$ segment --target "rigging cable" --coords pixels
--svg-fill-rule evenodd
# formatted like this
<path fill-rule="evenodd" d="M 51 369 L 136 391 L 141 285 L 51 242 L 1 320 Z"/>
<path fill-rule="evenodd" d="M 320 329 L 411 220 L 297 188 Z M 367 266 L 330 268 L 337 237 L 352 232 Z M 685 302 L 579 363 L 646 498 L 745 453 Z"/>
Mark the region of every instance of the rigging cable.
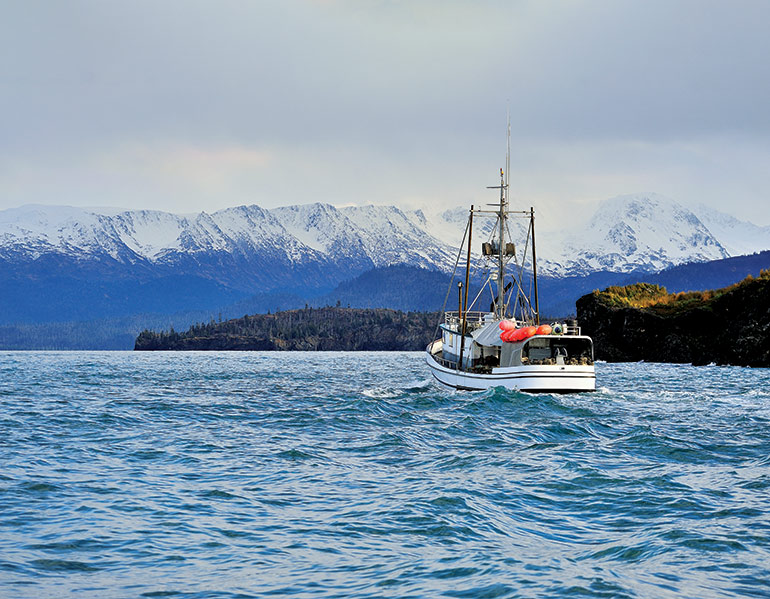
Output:
<path fill-rule="evenodd" d="M 439 319 L 434 332 L 433 339 L 430 344 L 431 352 L 432 354 L 432 346 L 435 341 L 439 331 L 442 319 L 443 319 L 449 295 L 452 289 L 452 285 L 462 254 L 462 250 L 466 240 L 470 223 L 470 220 L 468 220 L 458 252 L 451 279 L 444 299 L 439 317 Z"/>

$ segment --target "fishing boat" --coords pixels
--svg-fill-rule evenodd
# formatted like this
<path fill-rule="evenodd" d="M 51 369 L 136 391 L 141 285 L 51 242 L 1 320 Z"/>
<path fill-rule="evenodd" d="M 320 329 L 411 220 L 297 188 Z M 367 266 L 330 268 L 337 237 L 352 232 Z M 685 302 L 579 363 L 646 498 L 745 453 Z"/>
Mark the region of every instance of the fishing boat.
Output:
<path fill-rule="evenodd" d="M 499 189 L 499 202 L 480 209 L 472 206 L 450 284 L 433 341 L 426 347 L 426 361 L 434 378 L 443 385 L 464 390 L 481 390 L 498 387 L 529 392 L 583 392 L 595 390 L 593 343 L 590 337 L 583 335 L 575 319 L 541 324 L 537 280 L 537 260 L 535 242 L 535 212 L 533 207 L 520 211 L 509 210 L 507 173 L 510 161 L 510 149 L 506 157 L 506 169 L 500 169 L 500 184 L 486 189 Z M 447 311 L 447 304 L 463 253 L 465 253 L 465 282 L 458 282 L 457 310 Z M 481 256 L 472 256 L 472 239 L 475 219 L 488 219 L 481 229 L 486 238 L 481 244 Z M 524 219 L 514 231 L 525 232 L 522 252 L 512 238 L 510 223 L 515 218 Z M 488 312 L 478 309 L 488 290 L 492 300 Z M 478 290 L 469 304 L 469 292 L 473 282 Z M 481 277 L 471 277 L 472 270 L 482 273 Z"/>

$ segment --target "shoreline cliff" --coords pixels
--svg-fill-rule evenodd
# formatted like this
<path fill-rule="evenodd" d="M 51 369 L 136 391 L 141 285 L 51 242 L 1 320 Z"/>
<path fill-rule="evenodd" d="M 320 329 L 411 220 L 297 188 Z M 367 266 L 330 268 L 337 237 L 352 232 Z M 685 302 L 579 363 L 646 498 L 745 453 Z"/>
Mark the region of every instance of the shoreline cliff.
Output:
<path fill-rule="evenodd" d="M 594 339 L 596 359 L 614 362 L 639 361 L 750 366 L 755 367 L 770 367 L 770 270 L 763 270 L 758 278 L 750 277 L 732 286 L 712 291 L 669 294 L 665 288 L 645 283 L 639 283 L 623 287 L 612 287 L 583 296 L 576 302 L 577 313 L 583 332 Z"/>

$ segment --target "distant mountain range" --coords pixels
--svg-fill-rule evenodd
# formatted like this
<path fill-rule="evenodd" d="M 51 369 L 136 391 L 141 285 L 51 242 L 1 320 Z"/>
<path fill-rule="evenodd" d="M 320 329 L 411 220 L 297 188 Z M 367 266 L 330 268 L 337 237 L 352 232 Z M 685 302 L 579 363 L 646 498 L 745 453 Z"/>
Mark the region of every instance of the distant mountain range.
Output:
<path fill-rule="evenodd" d="M 87 320 L 125 317 L 142 313 L 169 314 L 193 311 L 216 311 L 228 306 L 284 308 L 327 300 L 360 303 L 362 280 L 375 287 L 379 276 L 390 281 L 391 302 L 411 292 L 426 309 L 430 293 L 419 282 L 384 274 L 391 265 L 417 269 L 433 284 L 452 269 L 467 218 L 467 209 L 454 209 L 432 214 L 386 206 L 338 207 L 318 203 L 267 210 L 253 205 L 191 215 L 180 215 L 151 210 L 121 211 L 33 205 L 0 212 L 0 324 Z M 542 297 L 547 301 L 549 280 L 552 294 L 564 299 L 554 305 L 560 310 L 575 300 L 569 288 L 576 280 L 610 284 L 690 262 L 705 262 L 770 248 L 770 227 L 760 227 L 705 208 L 690 211 L 672 200 L 656 194 L 636 194 L 603 201 L 585 227 L 538 236 L 538 263 L 543 279 Z M 474 223 L 474 247 L 484 241 L 494 221 Z M 512 233 L 520 238 L 519 252 L 526 246 L 525 222 L 512 221 Z"/>
<path fill-rule="evenodd" d="M 255 205 L 230 208 L 210 214 L 180 215 L 148 210 L 107 213 L 68 207 L 30 206 L 0 211 L 0 260 L 7 265 L 30 265 L 41 259 L 69 262 L 76 266 L 99 264 L 133 269 L 136 276 L 172 274 L 202 276 L 232 288 L 251 292 L 286 288 L 317 289 L 333 287 L 341 280 L 375 267 L 398 263 L 431 268 L 447 268 L 452 248 L 417 227 L 399 208 L 384 206 L 338 208 L 324 203 L 265 210 Z"/>
<path fill-rule="evenodd" d="M 169 329 L 184 330 L 196 323 L 208 323 L 255 314 L 307 307 L 335 306 L 365 308 L 385 306 L 404 311 L 431 311 L 439 309 L 446 298 L 451 309 L 457 298 L 446 294 L 450 274 L 410 266 L 396 265 L 374 269 L 343 283 L 325 295 L 308 298 L 289 293 L 262 293 L 210 310 L 184 310 L 169 314 L 160 311 L 70 322 L 52 322 L 0 325 L 0 349 L 131 349 L 138 333 L 145 329 L 160 331 Z M 611 285 L 624 285 L 641 281 L 663 285 L 671 292 L 712 289 L 727 286 L 770 267 L 770 251 L 708 262 L 680 265 L 658 273 L 634 275 L 604 272 L 572 277 L 540 277 L 541 311 L 544 318 L 564 317 L 575 313 L 575 302 L 577 298 L 596 289 L 603 289 Z"/>

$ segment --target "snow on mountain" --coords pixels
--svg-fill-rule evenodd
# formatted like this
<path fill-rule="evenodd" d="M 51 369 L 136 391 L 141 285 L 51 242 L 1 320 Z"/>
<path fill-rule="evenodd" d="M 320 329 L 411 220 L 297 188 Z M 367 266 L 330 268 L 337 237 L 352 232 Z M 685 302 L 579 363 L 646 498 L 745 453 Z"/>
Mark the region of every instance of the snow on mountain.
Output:
<path fill-rule="evenodd" d="M 208 214 L 180 215 L 148 210 L 126 211 L 100 214 L 88 209 L 45 206 L 29 206 L 0 212 L 0 257 L 10 260 L 35 260 L 45 254 L 66 256 L 77 261 L 110 258 L 121 264 L 145 263 L 172 265 L 206 255 L 211 270 L 217 262 L 211 256 L 219 255 L 244 260 L 254 265 L 254 260 L 268 268 L 288 267 L 292 265 L 306 265 L 343 274 L 362 272 L 375 266 L 404 264 L 443 269 L 448 268 L 450 246 L 439 241 L 411 223 L 402 211 L 394 207 L 370 206 L 339 209 L 327 204 L 312 204 L 266 210 L 256 205 L 234 207 Z"/>
<path fill-rule="evenodd" d="M 307 246 L 321 252 L 327 252 L 335 240 L 346 235 L 350 230 L 351 224 L 333 205 L 317 203 L 305 205 L 296 205 L 276 208 L 271 210 L 272 215 L 279 221 L 288 232 Z"/>
<path fill-rule="evenodd" d="M 83 255 L 97 253 L 116 254 L 114 243 L 104 243 L 104 235 L 99 215 L 77 208 L 62 206 L 51 206 L 29 205 L 16 208 L 0 211 L 0 256 L 25 255 L 34 259 L 44 254 L 59 251 Z"/>
<path fill-rule="evenodd" d="M 122 244 L 139 257 L 153 261 L 169 251 L 182 249 L 180 238 L 187 224 L 186 219 L 172 214 L 156 211 L 142 210 L 127 212 L 120 212 L 111 216 L 105 215 L 99 215 L 100 229 L 100 243 L 107 243 Z M 119 259 L 119 254 L 111 254 L 114 258 Z"/>
<path fill-rule="evenodd" d="M 684 262 L 709 260 L 727 257 L 728 253 L 695 215 L 674 201 L 658 194 L 637 194 L 616 197 L 603 202 L 586 226 L 545 234 L 539 234 L 537 238 L 538 264 L 541 273 L 555 275 L 573 275 L 599 271 L 629 272 L 634 271 L 654 272 Z M 461 242 L 468 213 L 464 207 L 427 215 L 420 211 L 412 213 L 411 221 L 432 235 L 447 240 L 456 248 Z M 509 234 L 515 242 L 520 257 L 531 252 L 531 240 L 528 236 L 528 219 L 510 218 L 508 224 Z M 486 240 L 494 227 L 496 218 L 474 218 L 474 252 Z"/>
<path fill-rule="evenodd" d="M 426 214 L 424 211 L 420 210 L 405 213 L 410 222 L 430 235 L 435 238 L 441 240 L 448 245 L 455 248 L 459 247 L 462 241 L 469 213 L 467 208 L 458 207 L 440 212 Z"/>
<path fill-rule="evenodd" d="M 370 267 L 373 265 L 360 238 L 356 226 L 337 208 L 329 204 L 316 203 L 312 204 L 287 206 L 273 209 L 270 212 L 289 234 L 306 246 L 335 259 L 345 259 L 357 262 L 367 262 Z"/>
<path fill-rule="evenodd" d="M 455 250 L 450 245 L 432 236 L 424 229 L 417 226 L 406 214 L 396 207 L 367 205 L 360 207 L 346 207 L 339 209 L 356 227 L 359 232 L 360 238 L 368 254 L 376 266 L 386 266 L 392 264 L 407 264 L 429 268 L 437 268 L 444 270 L 451 267 L 450 261 Z"/>
<path fill-rule="evenodd" d="M 392 206 L 335 207 L 328 204 L 315 203 L 267 210 L 255 205 L 230 208 L 209 214 L 179 215 L 150 210 L 112 211 L 36 205 L 0 211 L 0 257 L 6 261 L 35 260 L 45 254 L 65 255 L 77 261 L 109 258 L 121 264 L 174 265 L 186 263 L 191 273 L 196 264 L 205 264 L 209 274 L 238 259 L 244 271 L 262 270 L 254 275 L 266 280 L 279 275 L 287 281 L 292 267 L 305 267 L 304 282 L 311 285 L 313 276 L 337 278 L 356 274 L 378 265 L 405 264 L 448 271 L 452 269 L 466 224 L 468 208 L 458 208 L 427 214 L 422 211 L 406 212 Z M 619 272 L 642 271 L 652 272 L 686 262 L 711 260 L 770 248 L 770 227 L 760 227 L 705 208 L 698 209 L 699 217 L 669 198 L 656 194 L 634 194 L 604 200 L 586 226 L 557 233 L 538 234 L 538 261 L 541 272 L 554 275 L 579 274 L 602 270 Z M 495 217 L 474 218 L 474 253 L 486 241 L 495 225 Z M 527 222 L 523 219 L 510 219 L 509 228 L 520 254 L 531 248 L 527 240 Z"/>
<path fill-rule="evenodd" d="M 327 204 L 313 204 L 275 208 L 271 211 L 289 233 L 307 245 L 338 259 L 368 261 L 370 266 L 385 266 L 393 264 L 406 264 L 446 270 L 448 261 L 447 256 L 452 252 L 451 245 L 436 238 L 414 223 L 407 214 L 392 206 L 335 207 Z"/>
<path fill-rule="evenodd" d="M 728 257 L 729 253 L 694 214 L 673 200 L 658 194 L 649 193 L 620 196 L 603 201 L 585 228 L 564 232 L 563 244 L 558 252 L 551 251 L 542 256 L 548 264 L 547 271 L 580 274 L 596 271 L 630 272 L 635 271 L 654 272 L 681 263 L 713 260 Z"/>
<path fill-rule="evenodd" d="M 315 253 L 312 248 L 308 248 L 287 232 L 280 222 L 267 210 L 255 205 L 229 208 L 215 212 L 210 215 L 204 212 L 196 216 L 185 240 L 185 247 L 188 251 L 203 247 L 209 251 L 220 251 L 246 253 L 269 249 L 285 256 L 291 261 L 302 260 L 304 254 Z M 202 240 L 210 240 L 209 247 L 203 246 Z"/>
<path fill-rule="evenodd" d="M 457 249 L 463 241 L 469 214 L 469 208 L 459 207 L 427 214 L 421 210 L 416 210 L 405 214 L 413 224 L 433 237 L 454 248 L 455 254 Z M 492 215 L 477 215 L 474 219 L 474 224 L 472 234 L 475 246 L 480 247 L 479 244 L 488 240 L 495 226 L 497 218 Z M 521 232 L 525 230 L 526 226 L 520 219 L 510 219 L 509 226 L 512 236 L 516 239 L 522 236 Z"/>
<path fill-rule="evenodd" d="M 734 217 L 701 204 L 693 210 L 699 219 L 720 242 L 725 249 L 733 256 L 751 254 L 770 249 L 770 226 L 759 226 L 752 223 L 739 220 Z"/>

